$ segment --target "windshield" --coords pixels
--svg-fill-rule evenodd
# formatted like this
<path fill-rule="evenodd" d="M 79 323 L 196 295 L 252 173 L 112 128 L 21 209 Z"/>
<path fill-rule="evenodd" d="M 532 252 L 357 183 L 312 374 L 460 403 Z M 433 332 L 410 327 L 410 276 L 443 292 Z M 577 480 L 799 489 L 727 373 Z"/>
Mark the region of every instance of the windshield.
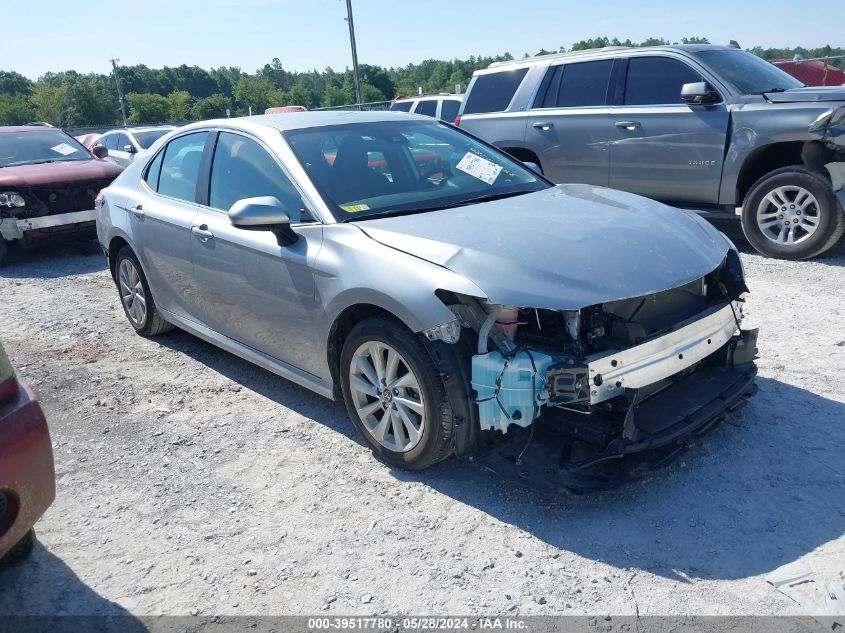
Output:
<path fill-rule="evenodd" d="M 0 133 L 0 167 L 64 161 L 91 160 L 92 156 L 80 143 L 60 130 L 44 128 L 31 130 Z"/>
<path fill-rule="evenodd" d="M 762 94 L 766 92 L 776 92 L 803 87 L 804 84 L 772 64 L 747 51 L 735 50 L 705 50 L 695 54 L 716 73 L 732 84 L 741 92 L 745 94 Z"/>
<path fill-rule="evenodd" d="M 133 131 L 133 135 L 141 149 L 148 149 L 153 143 L 164 135 L 173 130 L 169 128 L 165 128 L 161 129 L 140 131 Z"/>
<path fill-rule="evenodd" d="M 297 158 L 321 194 L 337 220 L 346 221 L 379 215 L 421 212 L 537 191 L 552 186 L 517 161 L 503 153 L 453 128 L 438 122 L 406 120 L 340 125 L 289 131 L 284 134 Z"/>

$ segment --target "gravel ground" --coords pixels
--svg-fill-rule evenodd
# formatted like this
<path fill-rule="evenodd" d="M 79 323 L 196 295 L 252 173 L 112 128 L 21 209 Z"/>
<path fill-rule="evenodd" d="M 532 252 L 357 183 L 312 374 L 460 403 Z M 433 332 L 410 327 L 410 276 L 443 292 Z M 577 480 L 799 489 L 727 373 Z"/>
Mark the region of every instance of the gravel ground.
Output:
<path fill-rule="evenodd" d="M 66 247 L 19 255 L 0 274 L 0 336 L 23 377 L 36 388 L 51 425 L 57 469 L 57 500 L 37 526 L 39 543 L 28 561 L 0 572 L 0 614 L 423 614 L 799 614 L 802 609 L 766 585 L 765 574 L 799 558 L 829 581 L 845 569 L 845 401 L 841 378 L 845 371 L 845 248 L 813 262 L 769 261 L 746 250 L 743 255 L 750 288 L 748 321 L 761 327 L 759 393 L 744 411 L 701 441 L 678 464 L 612 493 L 551 501 L 503 483 L 493 476 L 452 460 L 419 475 L 393 470 L 376 460 L 357 437 L 340 404 L 332 403 L 178 330 L 151 341 L 136 336 L 126 322 L 103 259 Z"/>

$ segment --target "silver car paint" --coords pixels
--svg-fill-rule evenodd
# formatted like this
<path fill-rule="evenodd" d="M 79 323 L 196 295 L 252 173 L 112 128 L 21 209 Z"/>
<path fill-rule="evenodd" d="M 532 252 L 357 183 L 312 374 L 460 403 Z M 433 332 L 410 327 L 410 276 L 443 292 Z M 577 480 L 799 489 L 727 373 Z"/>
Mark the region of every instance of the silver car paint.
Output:
<path fill-rule="evenodd" d="M 713 271 L 725 257 L 730 244 L 718 231 L 694 213 L 681 211 L 633 194 L 587 185 L 562 185 L 552 189 L 498 201 L 417 215 L 363 221 L 357 224 L 375 240 L 443 266 L 470 279 L 484 291 L 492 303 L 528 307 L 572 310 L 617 299 L 640 296 L 683 285 Z"/>
<path fill-rule="evenodd" d="M 365 303 L 387 310 L 416 332 L 453 320 L 455 316 L 434 294 L 439 289 L 496 301 L 533 307 L 577 307 L 677 286 L 713 270 L 725 255 L 729 242 L 716 230 L 695 216 L 628 194 L 587 187 L 561 188 L 449 211 L 351 223 L 336 223 L 280 134 L 280 130 L 411 117 L 437 125 L 431 118 L 403 113 L 300 113 L 194 123 L 157 141 L 145 158 L 132 164 L 105 190 L 97 224 L 99 240 L 110 251 L 122 239 L 134 249 L 148 278 L 153 295 L 165 318 L 198 336 L 330 398 L 334 393 L 327 349 L 332 326 L 345 310 Z M 226 129 L 257 138 L 276 155 L 303 193 L 306 205 L 319 222 L 293 226 L 301 239 L 292 247 L 280 248 L 267 233 L 242 231 L 226 225 L 227 215 L 157 195 L 140 180 L 144 168 L 163 144 L 179 135 L 205 130 Z M 219 262 L 191 232 L 201 214 L 223 244 Z M 443 218 L 442 230 L 451 226 L 451 244 L 431 219 Z M 131 212 L 141 202 L 144 215 Z"/>

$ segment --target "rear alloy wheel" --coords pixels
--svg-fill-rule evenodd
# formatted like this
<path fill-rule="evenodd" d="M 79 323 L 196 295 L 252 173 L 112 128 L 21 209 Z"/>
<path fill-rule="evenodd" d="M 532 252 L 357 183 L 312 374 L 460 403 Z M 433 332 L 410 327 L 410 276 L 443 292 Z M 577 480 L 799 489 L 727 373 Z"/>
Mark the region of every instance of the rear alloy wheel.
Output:
<path fill-rule="evenodd" d="M 788 259 L 805 259 L 823 253 L 835 244 L 845 229 L 845 216 L 827 180 L 821 175 L 801 167 L 788 167 L 771 173 L 759 181 L 748 194 L 743 206 L 742 224 L 745 235 L 755 249 L 767 256 Z"/>
<path fill-rule="evenodd" d="M 421 470 L 448 457 L 453 450 L 453 424 L 452 415 L 442 378 L 420 338 L 397 321 L 384 317 L 372 317 L 354 326 L 344 344 L 340 361 L 342 388 L 347 411 L 354 424 L 371 448 L 387 462 L 411 470 Z"/>
<path fill-rule="evenodd" d="M 115 280 L 124 311 L 130 323 L 138 334 L 144 336 L 153 336 L 170 330 L 174 327 L 161 317 L 156 307 L 147 282 L 140 264 L 133 251 L 128 247 L 124 247 L 118 252 L 115 271 Z"/>

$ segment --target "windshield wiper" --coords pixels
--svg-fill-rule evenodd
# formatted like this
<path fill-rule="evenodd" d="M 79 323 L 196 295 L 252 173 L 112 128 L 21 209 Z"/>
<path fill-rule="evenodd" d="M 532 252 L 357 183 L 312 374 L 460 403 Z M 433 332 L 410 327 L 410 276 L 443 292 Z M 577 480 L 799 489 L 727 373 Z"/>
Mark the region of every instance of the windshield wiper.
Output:
<path fill-rule="evenodd" d="M 465 206 L 473 204 L 493 201 L 517 196 L 533 192 L 529 191 L 517 191 L 515 192 L 499 193 L 487 194 L 450 203 L 417 209 L 421 211 L 437 210 Z"/>

